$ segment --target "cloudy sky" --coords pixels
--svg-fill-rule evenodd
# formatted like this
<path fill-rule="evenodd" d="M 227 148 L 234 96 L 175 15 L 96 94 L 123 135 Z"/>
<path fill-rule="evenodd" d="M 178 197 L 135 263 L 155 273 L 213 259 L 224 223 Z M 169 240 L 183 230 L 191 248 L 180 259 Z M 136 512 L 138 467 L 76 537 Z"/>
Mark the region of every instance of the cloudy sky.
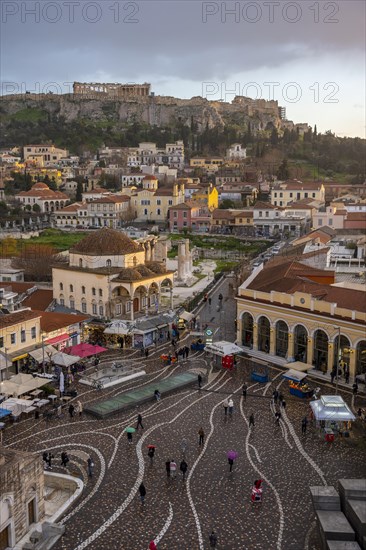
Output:
<path fill-rule="evenodd" d="M 89 82 L 150 82 L 156 95 L 169 95 L 185 98 L 200 95 L 208 98 L 230 101 L 237 95 L 275 99 L 287 109 L 287 118 L 296 122 L 306 122 L 324 132 L 330 129 L 338 135 L 365 137 L 365 2 L 356 0 L 326 1 L 265 1 L 203 2 L 196 0 L 175 1 L 63 0 L 25 1 L 1 0 L 1 72 L 2 94 L 16 91 L 49 89 L 67 92 L 74 81 Z"/>

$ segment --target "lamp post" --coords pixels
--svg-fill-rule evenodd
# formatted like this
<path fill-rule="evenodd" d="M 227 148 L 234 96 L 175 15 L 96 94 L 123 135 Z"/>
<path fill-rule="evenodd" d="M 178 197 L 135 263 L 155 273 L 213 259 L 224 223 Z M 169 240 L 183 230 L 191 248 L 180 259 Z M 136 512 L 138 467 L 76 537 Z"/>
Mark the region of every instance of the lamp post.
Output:
<path fill-rule="evenodd" d="M 45 372 L 45 348 L 44 343 L 45 337 L 43 334 L 41 338 L 42 340 L 42 365 L 43 375 Z"/>
<path fill-rule="evenodd" d="M 336 396 L 338 393 L 338 380 L 339 364 L 341 348 L 340 346 L 341 328 L 339 327 L 335 327 L 338 331 L 338 343 L 337 347 L 336 364 Z"/>
<path fill-rule="evenodd" d="M 8 373 L 8 356 L 7 351 L 8 353 L 8 348 L 4 348 L 5 356 L 5 366 L 6 380 L 10 379 L 9 378 Z"/>

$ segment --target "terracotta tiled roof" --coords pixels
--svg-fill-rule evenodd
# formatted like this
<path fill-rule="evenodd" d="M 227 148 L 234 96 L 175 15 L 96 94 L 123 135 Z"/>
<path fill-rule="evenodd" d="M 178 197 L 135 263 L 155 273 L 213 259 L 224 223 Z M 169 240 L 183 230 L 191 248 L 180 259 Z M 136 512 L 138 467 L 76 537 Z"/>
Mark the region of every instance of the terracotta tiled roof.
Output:
<path fill-rule="evenodd" d="M 38 311 L 34 310 L 34 313 L 41 317 L 40 324 L 42 331 L 47 332 L 52 332 L 59 329 L 66 328 L 71 325 L 84 321 L 90 318 L 90 316 L 69 314 L 65 313 L 51 312 Z"/>
<path fill-rule="evenodd" d="M 221 209 L 215 209 L 212 213 L 212 217 L 214 220 L 219 219 L 233 219 L 234 217 L 233 213 L 229 210 Z"/>
<path fill-rule="evenodd" d="M 22 305 L 25 307 L 29 307 L 33 310 L 38 310 L 45 311 L 49 307 L 53 300 L 53 291 L 45 289 L 38 289 L 23 300 Z"/>
<path fill-rule="evenodd" d="M 0 315 L 0 329 L 4 328 L 21 323 L 23 323 L 28 320 L 35 319 L 41 316 L 41 312 L 26 310 L 20 311 L 9 314 Z"/>
<path fill-rule="evenodd" d="M 85 208 L 87 207 L 87 203 L 76 202 L 76 203 L 71 204 L 62 208 L 62 209 L 57 210 L 58 213 L 69 212 L 76 212 L 81 208 Z"/>
<path fill-rule="evenodd" d="M 157 180 L 156 176 L 150 175 L 151 174 L 146 174 L 148 175 L 145 175 L 143 179 L 146 180 L 152 180 L 157 181 Z"/>
<path fill-rule="evenodd" d="M 24 293 L 28 290 L 37 286 L 33 283 L 17 282 L 7 281 L 5 282 L 1 282 L 0 284 L 0 288 L 8 288 L 10 287 L 12 291 L 17 293 L 20 294 Z"/>
<path fill-rule="evenodd" d="M 95 189 L 88 191 L 82 193 L 86 195 L 87 195 L 103 193 L 104 194 L 108 194 L 111 192 L 104 188 L 95 188 Z"/>
<path fill-rule="evenodd" d="M 169 210 L 190 210 L 192 206 L 186 203 L 181 203 L 177 205 L 169 207 L 168 211 Z"/>
<path fill-rule="evenodd" d="M 143 251 L 143 247 L 131 239 L 126 234 L 110 228 L 104 227 L 101 229 L 88 235 L 70 249 L 70 253 L 77 253 L 100 256 L 111 255 L 121 255 Z"/>
<path fill-rule="evenodd" d="M 256 210 L 263 210 L 278 209 L 278 207 L 272 205 L 272 204 L 262 201 L 257 201 L 254 206 L 253 208 Z"/>

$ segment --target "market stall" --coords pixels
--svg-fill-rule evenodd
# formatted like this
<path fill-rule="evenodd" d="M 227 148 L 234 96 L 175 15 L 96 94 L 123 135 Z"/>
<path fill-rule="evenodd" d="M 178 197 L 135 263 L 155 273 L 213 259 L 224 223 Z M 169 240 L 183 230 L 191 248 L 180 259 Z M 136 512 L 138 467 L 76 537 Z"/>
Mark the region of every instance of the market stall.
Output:
<path fill-rule="evenodd" d="M 342 397 L 337 395 L 333 396 L 327 396 L 322 396 L 320 399 L 310 402 L 311 409 L 318 426 L 319 430 L 324 432 L 325 441 L 330 442 L 334 440 L 335 435 L 343 435 L 347 437 L 352 423 L 356 418 L 349 407 Z"/>
<path fill-rule="evenodd" d="M 290 369 L 289 371 L 283 374 L 283 378 L 287 379 L 289 382 L 289 388 L 290 394 L 300 398 L 309 398 L 313 396 L 314 391 L 308 384 L 305 380 L 307 378 L 307 374 L 303 372 L 298 372 L 300 371 Z"/>
<path fill-rule="evenodd" d="M 224 368 L 228 369 L 232 369 L 235 363 L 235 356 L 242 353 L 242 349 L 234 343 L 226 341 L 217 341 L 219 342 L 206 343 L 205 347 L 205 351 L 210 353 L 217 357 L 217 358 L 221 358 L 221 364 Z"/>

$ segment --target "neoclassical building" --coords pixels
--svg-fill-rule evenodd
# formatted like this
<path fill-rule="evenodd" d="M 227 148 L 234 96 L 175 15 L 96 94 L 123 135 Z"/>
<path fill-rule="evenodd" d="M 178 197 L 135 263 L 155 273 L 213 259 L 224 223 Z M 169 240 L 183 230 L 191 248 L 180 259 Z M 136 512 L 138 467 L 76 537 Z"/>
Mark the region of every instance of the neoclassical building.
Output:
<path fill-rule="evenodd" d="M 53 298 L 60 304 L 100 318 L 117 318 L 133 320 L 137 314 L 146 314 L 159 309 L 159 298 L 162 287 L 168 287 L 172 293 L 174 272 L 166 270 L 165 262 L 166 256 L 166 244 L 152 235 L 134 242 L 125 233 L 105 227 L 88 235 L 69 251 L 69 260 L 67 264 L 53 268 Z"/>
<path fill-rule="evenodd" d="M 255 270 L 238 290 L 237 303 L 237 342 L 250 356 L 266 359 L 272 363 L 283 364 L 296 359 L 328 374 L 337 364 L 338 359 L 341 367 L 348 364 L 351 377 L 366 372 L 366 289 L 359 285 L 349 288 L 334 285 L 334 272 L 326 271 L 305 265 L 297 261 L 286 260 L 282 263 L 272 262 Z"/>

